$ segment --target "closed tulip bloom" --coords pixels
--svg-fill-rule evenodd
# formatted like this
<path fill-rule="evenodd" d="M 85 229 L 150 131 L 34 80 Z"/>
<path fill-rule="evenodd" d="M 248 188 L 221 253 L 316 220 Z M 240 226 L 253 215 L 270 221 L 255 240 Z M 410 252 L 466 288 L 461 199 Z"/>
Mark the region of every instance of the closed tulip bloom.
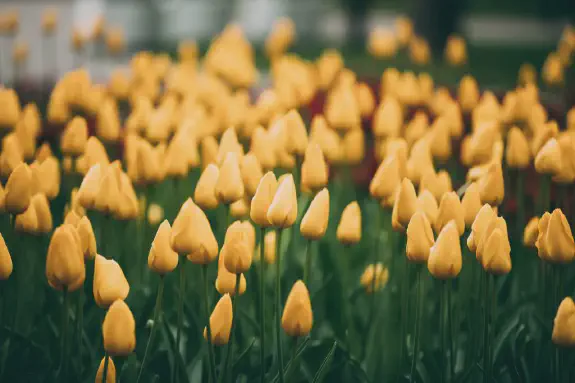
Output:
<path fill-rule="evenodd" d="M 0 101 L 3 105 L 2 112 L 0 112 L 0 127 L 3 128 L 14 127 L 20 119 L 21 111 L 20 104 L 17 93 L 12 89 L 0 89 Z"/>
<path fill-rule="evenodd" d="M 562 165 L 558 174 L 553 177 L 553 181 L 562 184 L 571 184 L 575 179 L 575 159 L 571 154 L 575 149 L 575 136 L 571 133 L 563 132 L 557 136 L 557 141 L 560 148 L 562 161 L 561 162 Z"/>
<path fill-rule="evenodd" d="M 240 168 L 242 180 L 246 192 L 249 197 L 254 196 L 260 181 L 263 176 L 263 171 L 261 166 L 256 156 L 253 153 L 249 153 L 242 158 Z"/>
<path fill-rule="evenodd" d="M 49 244 L 46 261 L 46 277 L 51 287 L 60 290 L 66 287 L 70 292 L 76 290 L 82 286 L 85 279 L 85 273 L 84 258 L 81 251 L 80 239 L 74 227 L 68 224 L 64 224 L 56 229 L 53 234 Z"/>
<path fill-rule="evenodd" d="M 435 233 L 439 233 L 452 219 L 455 223 L 459 234 L 461 236 L 465 230 L 464 210 L 456 192 L 449 192 L 442 195 L 437 218 L 434 224 Z"/>
<path fill-rule="evenodd" d="M 153 226 L 157 225 L 161 222 L 164 217 L 164 210 L 161 206 L 157 204 L 151 203 L 148 208 L 147 215 L 147 219 L 149 224 Z"/>
<path fill-rule="evenodd" d="M 109 383 L 116 383 L 116 370 L 115 365 L 112 358 L 110 356 L 108 359 L 108 365 L 107 369 L 106 382 Z M 96 376 L 95 383 L 102 383 L 103 381 L 105 358 L 103 358 L 98 368 Z"/>
<path fill-rule="evenodd" d="M 435 197 L 436 201 L 440 202 L 443 195 L 448 192 L 452 190 L 452 186 L 451 179 L 449 175 L 446 171 L 441 171 L 437 173 L 433 172 L 425 174 L 422 178 L 419 187 L 419 191 L 420 195 L 424 190 L 429 190 L 434 197 Z"/>
<path fill-rule="evenodd" d="M 360 283 L 365 290 L 367 294 L 371 294 L 375 291 L 378 291 L 384 288 L 389 278 L 389 274 L 388 269 L 383 267 L 381 263 L 377 263 L 375 266 L 371 264 L 367 266 L 360 278 Z"/>
<path fill-rule="evenodd" d="M 310 205 L 301 222 L 300 231 L 303 237 L 312 240 L 319 240 L 324 236 L 328 226 L 330 201 L 329 192 L 327 188 L 324 188 L 315 196 Z"/>
<path fill-rule="evenodd" d="M 220 169 L 218 180 L 216 184 L 215 191 L 217 197 L 222 203 L 229 204 L 238 200 L 244 196 L 244 185 L 242 180 L 237 156 L 233 153 L 229 152 L 226 156 L 224 161 Z"/>
<path fill-rule="evenodd" d="M 96 241 L 94 233 L 93 228 L 90 221 L 87 216 L 83 216 L 78 222 L 76 226 L 77 231 L 80 238 L 81 244 L 81 249 L 84 256 L 85 260 L 89 260 L 94 259 L 97 253 L 97 248 Z"/>
<path fill-rule="evenodd" d="M 551 215 L 545 237 L 549 261 L 553 263 L 559 263 L 564 264 L 572 262 L 575 257 L 575 244 L 569 224 L 563 212 L 559 209 L 555 209 Z"/>
<path fill-rule="evenodd" d="M 301 178 L 302 188 L 304 186 L 313 192 L 320 190 L 328 184 L 328 168 L 322 151 L 319 145 L 312 142 L 306 147 L 305 154 L 301 169 Z"/>
<path fill-rule="evenodd" d="M 263 176 L 260 181 L 255 194 L 251 201 L 250 214 L 251 219 L 260 227 L 270 227 L 272 225 L 268 219 L 268 213 L 278 187 L 277 181 L 273 172 L 270 171 Z"/>
<path fill-rule="evenodd" d="M 34 205 L 30 204 L 25 212 L 16 216 L 14 226 L 16 231 L 31 234 L 38 234 L 38 216 L 36 212 L 36 208 Z"/>
<path fill-rule="evenodd" d="M 536 241 L 535 245 L 538 251 L 538 255 L 540 259 L 547 261 L 550 259 L 548 246 L 547 239 L 547 233 L 550 221 L 551 215 L 549 212 L 545 212 L 539 220 L 538 227 L 538 232 Z"/>
<path fill-rule="evenodd" d="M 565 297 L 560 304 L 553 322 L 552 338 L 553 344 L 564 347 L 571 347 L 575 346 L 575 303 L 571 297 Z"/>
<path fill-rule="evenodd" d="M 357 201 L 353 201 L 344 208 L 336 233 L 338 240 L 344 244 L 349 245 L 357 243 L 361 240 L 362 225 L 361 222 L 361 212 L 360 207 Z"/>
<path fill-rule="evenodd" d="M 81 218 L 75 211 L 71 210 L 65 215 L 64 222 L 65 224 L 69 224 L 73 226 L 73 227 L 77 227 L 81 219 Z"/>
<path fill-rule="evenodd" d="M 292 109 L 285 114 L 284 119 L 286 126 L 288 132 L 286 146 L 288 153 L 298 156 L 303 156 L 308 145 L 308 141 L 307 130 L 302 118 L 298 111 L 296 109 Z"/>
<path fill-rule="evenodd" d="M 291 226 L 295 223 L 297 216 L 297 196 L 293 177 L 290 173 L 280 183 L 275 194 L 272 202 L 269 206 L 267 217 L 272 226 L 280 228 L 286 228 Z"/>
<path fill-rule="evenodd" d="M 434 243 L 434 237 L 431 225 L 425 214 L 420 210 L 418 210 L 411 219 L 407 227 L 407 236 L 406 255 L 409 260 L 414 263 L 426 263 L 429 257 L 430 249 Z"/>
<path fill-rule="evenodd" d="M 478 187 L 482 203 L 487 203 L 493 206 L 497 206 L 501 204 L 505 195 L 503 174 L 501 164 L 496 162 L 489 165 L 486 174 L 481 177 L 478 182 Z"/>
<path fill-rule="evenodd" d="M 428 190 L 424 190 L 419 193 L 417 200 L 417 209 L 423 212 L 431 225 L 434 225 L 438 215 L 439 210 L 437 202 L 432 193 Z"/>
<path fill-rule="evenodd" d="M 369 33 L 368 40 L 368 50 L 371 55 L 377 58 L 390 58 L 396 55 L 397 47 L 397 43 L 395 34 L 391 31 L 389 31 L 380 27 L 377 27 Z"/>
<path fill-rule="evenodd" d="M 83 117 L 76 116 L 68 123 L 62 134 L 60 144 L 62 152 L 66 155 L 74 156 L 78 156 L 84 152 L 88 137 L 88 129 L 86 121 Z"/>
<path fill-rule="evenodd" d="M 276 259 L 276 232 L 272 230 L 266 232 L 264 239 L 265 244 L 264 255 L 264 259 L 267 264 L 274 264 Z"/>
<path fill-rule="evenodd" d="M 219 147 L 217 140 L 212 136 L 205 136 L 200 143 L 200 150 L 202 165 L 205 168 L 209 164 L 217 164 L 217 159 Z"/>
<path fill-rule="evenodd" d="M 245 197 L 229 205 L 229 212 L 232 217 L 238 219 L 246 217 L 249 215 L 249 209 L 250 207 Z"/>
<path fill-rule="evenodd" d="M 361 121 L 359 106 L 352 86 L 342 86 L 331 91 L 328 95 L 324 109 L 325 116 L 330 126 L 334 129 L 342 131 L 350 130 L 356 128 L 360 125 Z"/>
<path fill-rule="evenodd" d="M 394 156 L 389 156 L 384 162 L 380 164 L 370 183 L 369 189 L 372 197 L 379 200 L 387 198 L 393 194 L 396 188 L 400 183 L 400 166 L 398 157 Z"/>
<path fill-rule="evenodd" d="M 458 90 L 458 99 L 460 103 L 461 107 L 463 111 L 468 112 L 472 110 L 476 106 L 479 101 L 479 87 L 476 80 L 472 76 L 466 75 L 461 79 Z"/>
<path fill-rule="evenodd" d="M 100 186 L 103 174 L 102 165 L 96 164 L 90 168 L 84 177 L 80 186 L 78 190 L 77 198 L 79 203 L 83 208 L 88 209 L 93 209 L 95 206 L 95 202 Z"/>
<path fill-rule="evenodd" d="M 463 210 L 464 217 L 465 227 L 470 228 L 472 225 L 478 213 L 482 206 L 479 192 L 478 187 L 476 183 L 471 183 L 467 188 L 463 197 L 461 201 L 461 205 Z"/>
<path fill-rule="evenodd" d="M 30 203 L 31 195 L 32 174 L 30 169 L 27 164 L 22 163 L 16 167 L 9 177 L 5 187 L 5 211 L 11 214 L 21 214 L 27 209 Z"/>
<path fill-rule="evenodd" d="M 167 274 L 175 269 L 178 264 L 178 254 L 174 251 L 172 249 L 170 245 L 171 227 L 168 221 L 164 220 L 160 225 L 157 231 L 151 246 L 148 257 L 148 267 L 153 271 L 161 275 Z"/>
<path fill-rule="evenodd" d="M 508 274 L 511 270 L 510 248 L 508 245 L 507 233 L 504 233 L 501 229 L 497 228 L 491 232 L 486 240 L 485 248 L 483 251 L 483 255 L 481 262 L 485 271 L 495 275 L 501 275 Z"/>
<path fill-rule="evenodd" d="M 218 258 L 218 270 L 217 277 L 215 283 L 216 290 L 222 295 L 227 294 L 231 296 L 235 296 L 236 283 L 237 275 L 229 271 L 225 266 L 225 254 L 222 248 L 222 252 Z M 239 295 L 243 295 L 246 289 L 246 279 L 243 273 L 240 277 L 240 284 L 238 289 Z"/>
<path fill-rule="evenodd" d="M 96 255 L 94 269 L 93 290 L 94 298 L 99 307 L 106 308 L 108 307 L 117 300 L 125 300 L 129 293 L 130 287 L 121 267 L 116 261 L 107 259 L 100 255 Z"/>
<path fill-rule="evenodd" d="M 60 169 L 60 165 L 58 161 L 55 157 L 50 157 L 39 163 L 35 161 L 30 167 L 32 172 L 32 178 L 33 188 L 35 191 L 44 193 L 48 199 L 52 200 L 58 196 L 60 189 L 61 178 Z"/>
<path fill-rule="evenodd" d="M 120 133 L 120 122 L 116 102 L 112 99 L 105 99 L 102 103 L 97 112 L 96 125 L 96 133 L 102 140 L 111 142 L 118 140 Z"/>
<path fill-rule="evenodd" d="M 560 173 L 562 165 L 562 160 L 561 151 L 558 143 L 555 138 L 552 138 L 547 141 L 539 151 L 535 159 L 535 168 L 538 173 L 543 174 L 556 174 Z"/>
<path fill-rule="evenodd" d="M 461 270 L 462 266 L 462 257 L 457 226 L 455 222 L 451 221 L 442 229 L 435 243 L 431 248 L 427 264 L 430 272 L 435 278 L 442 279 L 449 279 L 457 277 Z"/>
<path fill-rule="evenodd" d="M 42 193 L 36 193 L 31 199 L 30 206 L 33 206 L 37 217 L 37 223 L 36 234 L 46 234 L 52 231 L 53 225 L 52 215 L 47 197 Z"/>
<path fill-rule="evenodd" d="M 527 139 L 521 129 L 515 126 L 508 131 L 506 154 L 506 165 L 512 168 L 524 169 L 530 165 L 531 155 Z"/>
<path fill-rule="evenodd" d="M 13 263 L 10 254 L 3 237 L 0 232 L 0 280 L 7 280 L 12 273 L 13 269 Z"/>
<path fill-rule="evenodd" d="M 449 36 L 445 49 L 445 58 L 448 63 L 453 66 L 460 66 L 465 64 L 467 60 L 466 42 L 461 36 L 453 35 Z"/>
<path fill-rule="evenodd" d="M 363 160 L 365 156 L 365 144 L 364 131 L 361 129 L 353 129 L 345 134 L 342 141 L 341 140 L 344 159 L 346 164 L 355 166 L 360 164 Z"/>
<path fill-rule="evenodd" d="M 202 209 L 207 210 L 215 209 L 219 203 L 215 193 L 215 189 L 219 176 L 219 168 L 214 164 L 209 164 L 202 173 L 196 185 L 194 193 L 194 199 L 197 205 L 201 207 Z"/>
<path fill-rule="evenodd" d="M 238 163 L 243 156 L 243 148 L 239 142 L 235 128 L 229 128 L 224 131 L 221 137 L 218 149 L 218 152 L 216 160 L 218 165 L 221 167 L 226 159 L 229 153 L 233 153 L 236 157 Z"/>
<path fill-rule="evenodd" d="M 203 211 L 189 198 L 182 206 L 173 224 L 170 241 L 172 249 L 181 255 L 187 254 L 188 259 L 194 263 L 199 264 L 207 264 L 215 260 L 218 254 L 218 245 L 207 217 Z"/>
<path fill-rule="evenodd" d="M 527 247 L 535 247 L 538 235 L 539 217 L 532 217 L 528 222 L 524 229 L 523 240 L 523 244 Z"/>
<path fill-rule="evenodd" d="M 211 332 L 211 343 L 217 346 L 226 345 L 229 341 L 233 320 L 233 311 L 232 302 L 229 294 L 225 294 L 220 299 L 216 305 L 209 319 Z M 205 327 L 204 332 L 204 338 L 207 339 L 207 330 Z"/>
<path fill-rule="evenodd" d="M 310 298 L 308 290 L 303 281 L 299 280 L 294 284 L 287 298 L 282 317 L 282 327 L 288 336 L 299 337 L 308 335 L 310 333 L 313 323 L 313 316 Z"/>
<path fill-rule="evenodd" d="M 251 141 L 250 152 L 254 154 L 257 158 L 263 169 L 267 171 L 271 170 L 276 167 L 277 160 L 275 150 L 272 149 L 274 144 L 270 136 L 266 130 L 262 126 L 257 126 L 254 130 L 251 137 Z"/>
<path fill-rule="evenodd" d="M 228 227 L 220 256 L 224 257 L 226 269 L 234 274 L 238 274 L 247 272 L 251 266 L 253 253 L 253 245 L 251 241 L 249 229 L 247 226 L 250 222 L 246 221 L 247 225 L 239 221 L 236 221 Z"/>
<path fill-rule="evenodd" d="M 117 211 L 120 195 L 120 186 L 118 177 L 113 165 L 109 165 L 104 169 L 94 201 L 94 209 L 105 214 L 112 214 Z"/>
<path fill-rule="evenodd" d="M 488 240 L 492 233 L 496 230 L 500 230 L 502 234 L 501 241 L 502 247 L 503 245 L 508 253 L 511 250 L 510 245 L 508 238 L 507 224 L 504 218 L 495 216 L 495 218 L 490 220 L 487 224 L 483 233 L 479 238 L 477 242 L 476 255 L 477 260 L 483 263 L 485 257 L 493 256 L 490 254 L 485 253 L 490 250 L 487 248 Z"/>
<path fill-rule="evenodd" d="M 468 248 L 473 252 L 476 252 L 478 244 L 491 220 L 495 219 L 496 215 L 492 207 L 488 204 L 484 204 L 481 208 L 477 214 L 473 223 L 471 226 L 471 233 L 468 238 L 467 243 Z"/>
<path fill-rule="evenodd" d="M 423 176 L 429 173 L 435 173 L 435 169 L 433 163 L 433 161 L 427 140 L 423 139 L 420 139 L 412 146 L 409 158 L 407 162 L 407 177 L 416 185 L 420 185 Z"/>
<path fill-rule="evenodd" d="M 126 356 L 130 354 L 134 351 L 136 345 L 135 324 L 135 320 L 133 315 L 127 304 L 123 300 L 118 299 L 110 306 L 106 314 L 102 327 L 104 348 L 109 355 L 114 356 Z"/>

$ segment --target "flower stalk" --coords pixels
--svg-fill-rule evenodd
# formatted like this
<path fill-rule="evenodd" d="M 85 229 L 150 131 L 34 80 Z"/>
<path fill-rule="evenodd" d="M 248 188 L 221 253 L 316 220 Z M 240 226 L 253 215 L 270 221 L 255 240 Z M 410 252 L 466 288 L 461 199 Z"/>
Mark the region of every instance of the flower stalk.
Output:
<path fill-rule="evenodd" d="M 158 326 L 158 322 L 160 319 L 162 302 L 164 286 L 164 277 L 161 275 L 160 280 L 158 287 L 155 307 L 154 309 L 153 322 L 151 330 L 150 335 L 147 342 L 144 355 L 138 376 L 137 382 L 139 382 L 145 367 L 146 362 L 150 347 L 153 342 Z"/>
<path fill-rule="evenodd" d="M 259 291 L 260 297 L 260 310 L 259 314 L 260 324 L 260 382 L 263 383 L 265 382 L 265 311 L 265 243 L 265 239 L 266 231 L 264 227 L 261 228 L 260 251 L 260 287 Z M 236 282 L 236 286 L 238 285 Z"/>
<path fill-rule="evenodd" d="M 207 274 L 208 270 L 208 265 L 204 264 L 202 267 L 202 276 L 204 284 L 204 307 L 206 319 L 206 325 L 208 346 L 209 360 L 210 369 L 211 381 L 216 382 L 216 368 L 214 352 L 214 348 L 212 342 L 212 335 L 210 321 L 209 298 L 208 279 Z"/>

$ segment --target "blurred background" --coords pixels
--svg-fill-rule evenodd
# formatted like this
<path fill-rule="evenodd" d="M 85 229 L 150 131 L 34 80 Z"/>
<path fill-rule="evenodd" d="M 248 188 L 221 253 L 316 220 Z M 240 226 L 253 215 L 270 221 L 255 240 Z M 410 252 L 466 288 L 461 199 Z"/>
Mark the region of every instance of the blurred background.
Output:
<path fill-rule="evenodd" d="M 0 62 L 3 82 L 10 83 L 19 75 L 29 81 L 44 81 L 57 78 L 74 67 L 82 64 L 87 66 L 95 79 L 105 79 L 111 68 L 122 61 L 127 62 L 133 52 L 144 49 L 175 53 L 178 42 L 184 39 L 196 39 L 201 49 L 207 47 L 211 37 L 232 21 L 242 26 L 247 36 L 258 48 L 264 40 L 274 21 L 281 16 L 291 17 L 296 25 L 297 37 L 293 50 L 305 57 L 316 58 L 326 46 L 341 49 L 346 61 L 346 65 L 360 74 L 381 74 L 382 67 L 374 64 L 365 51 L 366 32 L 377 26 L 392 29 L 397 15 L 408 15 L 414 20 L 416 33 L 427 39 L 433 52 L 433 67 L 429 72 L 442 71 L 438 67 L 446 39 L 451 33 L 458 33 L 468 41 L 469 66 L 464 71 L 471 72 L 484 86 L 505 87 L 515 85 L 517 70 L 522 63 L 529 62 L 539 69 L 547 54 L 554 49 L 565 25 L 575 20 L 575 1 L 571 0 L 65 0 L 55 1 L 33 0 L 2 0 L 0 4 L 0 12 L 18 12 L 20 21 L 18 31 L 10 38 L 2 37 Z M 74 55 L 70 48 L 73 28 L 88 36 L 99 16 L 103 16 L 110 27 L 121 28 L 126 42 L 122 57 L 109 60 L 103 46 L 91 45 L 80 55 Z M 58 24 L 53 36 L 41 39 L 40 19 L 47 6 L 52 8 L 58 13 Z M 28 59 L 19 67 L 11 65 L 10 44 L 25 42 L 29 47 Z M 410 67 L 399 57 L 393 65 Z"/>

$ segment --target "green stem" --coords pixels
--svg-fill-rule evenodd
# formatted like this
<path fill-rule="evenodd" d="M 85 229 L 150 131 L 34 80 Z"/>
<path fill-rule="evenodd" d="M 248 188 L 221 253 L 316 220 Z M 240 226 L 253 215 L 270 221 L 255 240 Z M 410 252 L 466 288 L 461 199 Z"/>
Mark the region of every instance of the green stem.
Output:
<path fill-rule="evenodd" d="M 489 383 L 491 379 L 490 375 L 491 365 L 490 339 L 491 321 L 491 317 L 490 313 L 491 309 L 491 274 L 486 274 L 485 284 L 484 289 L 484 330 L 483 337 L 484 335 L 483 364 L 483 379 L 484 383 Z"/>
<path fill-rule="evenodd" d="M 109 356 L 107 352 L 105 354 L 104 361 L 103 374 L 102 383 L 106 383 L 107 379 L 108 370 L 109 360 Z"/>
<path fill-rule="evenodd" d="M 69 309 L 69 294 L 67 286 L 63 286 L 63 300 L 62 323 L 62 330 L 61 337 L 62 335 L 61 356 L 61 364 L 62 368 L 61 373 L 62 380 L 60 381 L 67 382 L 68 357 L 67 353 L 68 333 L 69 317 L 68 313 Z"/>
<path fill-rule="evenodd" d="M 448 346 L 449 358 L 448 382 L 452 382 L 455 375 L 455 354 L 453 336 L 454 338 L 453 328 L 452 311 L 453 313 L 452 302 L 452 282 L 448 280 L 447 285 L 447 324 Z"/>
<path fill-rule="evenodd" d="M 265 233 L 266 231 L 264 227 L 261 228 L 260 253 L 260 290 L 259 292 L 260 296 L 260 310 L 259 314 L 260 322 L 260 382 L 263 383 L 265 382 L 265 258 Z"/>
<path fill-rule="evenodd" d="M 277 245 L 276 254 L 276 289 L 275 293 L 276 297 L 275 320 L 276 339 L 277 353 L 279 365 L 279 379 L 280 383 L 284 383 L 283 370 L 284 370 L 283 355 L 281 337 L 281 316 L 282 312 L 281 301 L 281 239 L 282 229 L 278 229 L 276 233 L 276 247 Z"/>
<path fill-rule="evenodd" d="M 82 356 L 83 346 L 82 340 L 83 326 L 83 318 L 84 298 L 85 300 L 84 294 L 85 294 L 84 290 L 84 286 L 80 286 L 79 293 L 77 305 L 77 316 L 76 314 L 77 322 L 77 335 L 78 357 L 80 361 L 80 366 L 83 366 Z"/>
<path fill-rule="evenodd" d="M 550 197 L 551 177 L 548 175 L 543 175 L 540 181 L 539 200 L 539 216 L 548 211 L 549 211 Z"/>
<path fill-rule="evenodd" d="M 310 274 L 312 266 L 312 253 L 311 249 L 312 245 L 312 241 L 308 240 L 306 248 L 306 259 L 304 271 L 303 276 L 303 280 L 309 290 L 309 282 Z"/>
<path fill-rule="evenodd" d="M 400 380 L 404 366 L 405 358 L 404 352 L 406 338 L 406 334 L 408 319 L 409 288 L 408 284 L 409 278 L 410 264 L 407 257 L 403 257 L 404 267 L 404 272 L 402 278 L 400 295 L 401 293 L 400 324 L 400 331 L 399 354 L 399 372 L 396 379 Z"/>
<path fill-rule="evenodd" d="M 214 348 L 212 342 L 212 335 L 210 321 L 209 296 L 208 269 L 208 265 L 204 264 L 202 267 L 202 274 L 204 285 L 204 312 L 206 319 L 206 324 L 208 348 L 209 360 L 210 367 L 211 381 L 216 382 L 216 368 L 214 352 Z"/>
<path fill-rule="evenodd" d="M 421 324 L 420 322 L 422 296 L 423 294 L 423 284 L 421 278 L 422 272 L 419 267 L 416 271 L 416 306 L 414 328 L 414 343 L 410 376 L 410 382 L 414 382 L 415 378 L 416 363 L 418 358 L 419 348 L 419 340 Z"/>
<path fill-rule="evenodd" d="M 440 326 L 439 333 L 441 348 L 441 354 L 439 366 L 440 366 L 440 370 L 441 382 L 446 382 L 446 377 L 445 373 L 446 369 L 447 352 L 446 331 L 446 317 L 445 312 L 446 306 L 447 280 L 441 280 L 441 293 L 440 297 L 439 324 Z"/>
<path fill-rule="evenodd" d="M 153 342 L 154 337 L 158 327 L 158 321 L 160 320 L 162 301 L 164 286 L 164 277 L 160 275 L 160 282 L 159 282 L 153 319 L 152 328 L 146 345 L 145 352 L 141 365 L 137 380 L 139 382 L 145 367 L 146 362 L 150 347 Z"/>
<path fill-rule="evenodd" d="M 237 310 L 236 311 L 237 302 L 235 302 L 239 295 L 239 288 L 241 280 L 241 273 L 236 274 L 236 279 L 235 290 L 234 294 L 231 298 L 232 302 L 232 325 L 230 333 L 230 339 L 227 347 L 224 364 L 225 368 L 223 376 L 224 376 L 223 380 L 227 382 L 229 378 L 230 383 L 233 379 L 232 374 L 233 374 L 232 369 L 233 352 L 234 334 L 234 330 L 237 320 L 236 316 Z"/>
<path fill-rule="evenodd" d="M 181 256 L 180 257 L 180 261 L 178 266 L 179 270 L 179 295 L 177 311 L 178 310 L 177 322 L 176 343 L 176 352 L 180 354 L 180 345 L 181 333 L 183 325 L 183 302 L 185 294 L 185 268 L 186 258 Z M 173 365 L 172 372 L 172 381 L 176 382 L 179 380 L 176 371 L 176 366 L 182 358 L 177 358 Z"/>
<path fill-rule="evenodd" d="M 525 222 L 525 210 L 524 212 L 525 207 L 524 198 L 525 194 L 524 189 L 524 171 L 516 171 L 516 189 L 515 194 L 516 192 L 517 208 L 517 235 L 520 236 L 523 231 L 524 226 Z"/>

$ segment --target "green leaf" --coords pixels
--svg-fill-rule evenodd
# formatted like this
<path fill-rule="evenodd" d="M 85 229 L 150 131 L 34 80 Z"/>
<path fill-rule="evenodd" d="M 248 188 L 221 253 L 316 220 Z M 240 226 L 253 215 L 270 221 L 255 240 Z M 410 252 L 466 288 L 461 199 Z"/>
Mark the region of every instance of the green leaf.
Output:
<path fill-rule="evenodd" d="M 328 370 L 327 369 L 331 364 L 337 345 L 337 341 L 335 341 L 332 346 L 321 365 L 313 379 L 313 383 L 318 383 L 323 381 Z"/>
<path fill-rule="evenodd" d="M 288 378 L 292 376 L 294 371 L 295 371 L 295 367 L 297 364 L 297 362 L 307 347 L 310 340 L 310 338 L 308 337 L 304 339 L 304 340 L 300 345 L 297 350 L 294 357 L 287 365 L 285 369 L 286 369 L 284 376 L 286 381 L 288 381 Z M 276 374 L 275 378 L 274 376 L 273 382 L 275 382 L 279 380 L 279 374 Z"/>

